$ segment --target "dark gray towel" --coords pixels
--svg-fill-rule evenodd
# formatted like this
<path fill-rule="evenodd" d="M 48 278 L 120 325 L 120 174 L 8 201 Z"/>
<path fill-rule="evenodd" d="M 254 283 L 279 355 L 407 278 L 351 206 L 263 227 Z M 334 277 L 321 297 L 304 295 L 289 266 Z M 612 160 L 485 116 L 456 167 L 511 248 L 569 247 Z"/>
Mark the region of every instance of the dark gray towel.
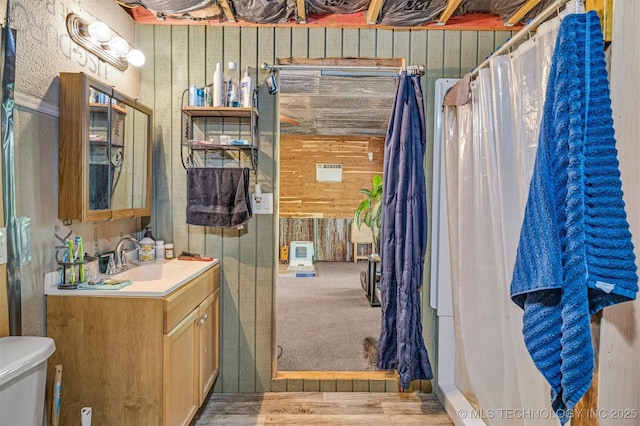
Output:
<path fill-rule="evenodd" d="M 249 168 L 189 168 L 187 172 L 187 199 L 186 222 L 193 225 L 220 227 L 238 227 L 245 224 L 252 216 L 251 202 L 249 190 Z"/>

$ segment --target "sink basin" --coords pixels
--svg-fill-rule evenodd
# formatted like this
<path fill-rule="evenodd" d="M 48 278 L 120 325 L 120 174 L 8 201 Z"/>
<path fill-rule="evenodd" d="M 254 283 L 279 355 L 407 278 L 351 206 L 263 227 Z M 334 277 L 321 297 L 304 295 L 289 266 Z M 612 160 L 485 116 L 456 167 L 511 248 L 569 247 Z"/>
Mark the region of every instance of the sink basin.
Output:
<path fill-rule="evenodd" d="M 210 261 L 195 261 L 175 259 L 170 260 L 162 260 L 152 263 L 143 264 L 129 263 L 129 269 L 118 274 L 110 275 L 102 274 L 98 275 L 99 279 L 106 280 L 110 279 L 131 280 L 131 283 L 122 287 L 96 286 L 92 287 L 86 286 L 81 289 L 58 289 L 60 278 L 58 270 L 45 275 L 45 295 L 81 296 L 89 297 L 93 296 L 132 297 L 164 297 L 172 293 L 197 276 L 214 267 L 218 263 L 217 259 Z"/>
<path fill-rule="evenodd" d="M 155 263 L 133 265 L 129 263 L 129 269 L 120 273 L 108 276 L 108 278 L 121 279 L 129 279 L 136 283 L 146 282 L 144 281 L 170 280 L 173 278 L 179 278 L 187 269 L 187 264 L 176 262 L 168 262 L 164 261 Z"/>

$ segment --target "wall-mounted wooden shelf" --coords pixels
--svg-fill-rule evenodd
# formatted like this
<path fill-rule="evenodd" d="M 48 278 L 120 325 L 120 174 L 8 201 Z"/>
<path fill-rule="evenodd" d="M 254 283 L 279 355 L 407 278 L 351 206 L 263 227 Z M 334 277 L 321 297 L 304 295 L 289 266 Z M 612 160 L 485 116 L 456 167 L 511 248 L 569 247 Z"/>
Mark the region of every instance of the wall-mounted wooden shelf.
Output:
<path fill-rule="evenodd" d="M 223 153 L 237 151 L 238 166 L 242 164 L 241 158 L 246 154 L 249 158 L 252 170 L 256 171 L 258 163 L 258 151 L 259 141 L 257 124 L 259 116 L 257 109 L 257 92 L 254 92 L 253 108 L 235 107 L 189 106 L 184 105 L 187 90 L 183 94 L 181 111 L 183 122 L 181 126 L 183 133 L 181 143 L 181 149 L 187 153 L 181 152 L 182 162 L 185 169 L 194 166 L 197 152 L 204 153 L 204 162 L 205 168 L 211 158 L 205 154 L 210 151 L 217 151 Z M 194 122 L 202 126 L 202 133 L 207 134 L 213 126 L 213 134 L 222 135 L 226 119 L 230 119 L 233 131 L 244 136 L 236 139 L 245 139 L 250 143 L 241 145 L 235 144 L 226 144 L 205 140 L 198 140 L 194 135 Z M 216 128 L 216 123 L 221 124 L 220 128 Z M 248 133 L 246 130 L 248 125 Z"/>
<path fill-rule="evenodd" d="M 228 107 L 212 107 L 206 106 L 202 107 L 190 106 L 185 106 L 182 110 L 185 115 L 192 117 L 216 117 L 223 118 L 227 117 L 232 118 L 251 118 L 252 116 L 259 117 L 258 111 L 254 108 Z"/>

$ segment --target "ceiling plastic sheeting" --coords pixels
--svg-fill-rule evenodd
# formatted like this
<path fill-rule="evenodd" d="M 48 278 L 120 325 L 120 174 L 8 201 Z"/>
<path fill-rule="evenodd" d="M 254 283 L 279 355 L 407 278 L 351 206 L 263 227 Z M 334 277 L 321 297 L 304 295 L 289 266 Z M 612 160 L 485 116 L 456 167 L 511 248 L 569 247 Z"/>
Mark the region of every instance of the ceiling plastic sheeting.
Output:
<path fill-rule="evenodd" d="M 429 23 L 437 19 L 449 2 L 446 0 L 386 0 L 382 6 L 381 15 L 379 22 L 384 25 L 403 26 L 418 26 Z"/>
<path fill-rule="evenodd" d="M 359 12 L 365 10 L 369 7 L 370 0 L 344 0 L 338 1 L 316 0 L 305 0 L 305 6 L 308 14 L 311 15 L 338 14 L 347 14 Z"/>
<path fill-rule="evenodd" d="M 383 0 L 378 23 L 384 25 L 403 27 L 419 26 L 431 23 L 437 20 L 448 4 L 449 0 Z M 153 12 L 174 18 L 198 20 L 211 19 L 226 19 L 220 8 L 218 0 L 115 0 L 120 4 L 130 7 L 141 6 Z M 237 20 L 261 24 L 284 24 L 296 18 L 296 0 L 227 0 Z M 463 0 L 454 12 L 455 16 L 467 15 L 477 13 L 488 13 L 499 16 L 505 22 L 529 0 Z M 307 16 L 334 14 L 349 14 L 368 10 L 372 0 L 304 0 Z M 543 0 L 521 19 L 525 23 L 536 16 L 555 0 Z"/>
<path fill-rule="evenodd" d="M 295 16 L 295 10 L 292 4 L 288 6 L 289 0 L 243 0 L 232 2 L 235 12 L 236 18 L 244 21 L 256 23 L 285 23 Z"/>
<path fill-rule="evenodd" d="M 499 15 L 502 20 L 506 21 L 525 4 L 528 0 L 464 0 L 456 10 L 455 15 L 462 15 L 474 13 L 490 13 L 495 15 Z M 523 17 L 523 21 L 526 22 L 538 15 L 554 0 L 542 0 L 539 4 L 535 6 Z"/>
<path fill-rule="evenodd" d="M 119 0 L 119 3 L 132 7 L 139 5 L 153 11 L 171 14 L 179 14 L 186 13 L 209 7 L 212 5 L 217 5 L 217 1 L 213 0 Z"/>

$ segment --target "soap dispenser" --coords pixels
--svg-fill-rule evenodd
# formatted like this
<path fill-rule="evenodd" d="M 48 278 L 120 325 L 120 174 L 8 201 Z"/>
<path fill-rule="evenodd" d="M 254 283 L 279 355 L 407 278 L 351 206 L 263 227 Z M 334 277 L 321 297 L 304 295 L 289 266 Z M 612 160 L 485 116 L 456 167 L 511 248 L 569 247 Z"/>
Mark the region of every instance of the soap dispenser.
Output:
<path fill-rule="evenodd" d="M 146 227 L 145 229 L 146 231 L 143 237 L 145 238 L 149 238 L 155 241 L 155 239 L 152 234 L 152 227 Z"/>

